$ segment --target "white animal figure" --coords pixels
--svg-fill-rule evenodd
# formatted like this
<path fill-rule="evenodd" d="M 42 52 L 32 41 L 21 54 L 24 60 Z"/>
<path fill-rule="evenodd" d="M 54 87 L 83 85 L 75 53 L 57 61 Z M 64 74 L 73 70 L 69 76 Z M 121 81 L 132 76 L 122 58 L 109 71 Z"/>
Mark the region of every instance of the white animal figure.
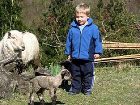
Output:
<path fill-rule="evenodd" d="M 19 51 L 19 56 L 21 59 L 23 64 L 26 66 L 31 63 L 33 66 L 35 70 L 38 66 L 40 66 L 39 49 L 39 43 L 36 36 L 34 34 L 27 32 L 21 32 L 17 30 L 12 30 L 8 32 L 4 35 L 4 36 L 1 42 L 0 43 L 0 50 L 1 56 L 0 54 L 0 59 L 7 56 L 7 55 L 15 53 L 17 51 Z M 23 69 L 22 67 L 21 71 Z"/>
<path fill-rule="evenodd" d="M 9 57 L 15 53 L 16 52 L 20 52 L 24 50 L 25 48 L 23 41 L 23 37 L 22 33 L 16 30 L 13 30 L 11 35 L 11 32 L 7 32 L 4 36 L 2 40 L 0 42 L 0 60 L 2 60 Z"/>
<path fill-rule="evenodd" d="M 25 48 L 24 52 L 23 50 L 21 56 L 23 63 L 23 64 L 27 65 L 28 63 L 32 63 L 34 67 L 34 69 L 40 66 L 41 65 L 40 62 L 40 58 L 39 53 L 40 55 L 39 50 L 39 43 L 36 36 L 33 34 L 28 32 L 24 32 L 22 33 L 23 37 L 23 41 Z"/>

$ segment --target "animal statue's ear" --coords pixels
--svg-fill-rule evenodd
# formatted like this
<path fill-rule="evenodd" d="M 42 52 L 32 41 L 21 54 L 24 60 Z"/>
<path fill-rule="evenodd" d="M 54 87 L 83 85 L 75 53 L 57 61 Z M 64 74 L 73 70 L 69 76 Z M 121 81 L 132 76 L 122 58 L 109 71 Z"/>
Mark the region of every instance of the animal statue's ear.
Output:
<path fill-rule="evenodd" d="M 11 34 L 12 33 L 8 32 L 8 38 L 11 38 Z"/>
<path fill-rule="evenodd" d="M 63 65 L 61 68 L 62 70 L 66 68 L 64 67 Z"/>

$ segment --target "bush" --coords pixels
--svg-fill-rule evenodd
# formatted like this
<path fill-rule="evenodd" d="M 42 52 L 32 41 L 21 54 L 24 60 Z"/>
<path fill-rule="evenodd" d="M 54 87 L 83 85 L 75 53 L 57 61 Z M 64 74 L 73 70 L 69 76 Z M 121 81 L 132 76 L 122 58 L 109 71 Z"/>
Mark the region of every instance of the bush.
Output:
<path fill-rule="evenodd" d="M 48 63 L 60 61 L 63 59 L 65 59 L 64 52 L 65 41 L 68 27 L 73 18 L 73 5 L 71 0 L 51 0 L 51 2 L 49 8 L 47 12 L 43 14 L 44 18 L 44 24 L 43 26 L 39 26 L 38 31 L 40 35 L 39 38 L 39 42 L 40 42 L 43 55 L 42 56 L 42 64 L 46 65 L 45 64 L 46 61 Z M 45 55 L 45 60 L 44 58 Z"/>
<path fill-rule="evenodd" d="M 1 0 L 0 3 L 0 34 L 1 32 L 0 36 L 1 35 L 0 37 L 4 37 L 2 36 L 8 31 L 14 29 L 20 30 L 24 30 L 26 27 L 23 25 L 22 20 L 21 14 L 22 10 L 20 3 L 18 0 Z"/>

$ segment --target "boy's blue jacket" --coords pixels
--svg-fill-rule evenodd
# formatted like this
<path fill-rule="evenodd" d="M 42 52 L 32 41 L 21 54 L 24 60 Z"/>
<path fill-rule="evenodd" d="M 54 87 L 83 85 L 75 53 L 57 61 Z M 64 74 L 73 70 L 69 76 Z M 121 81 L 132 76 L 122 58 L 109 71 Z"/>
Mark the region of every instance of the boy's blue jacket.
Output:
<path fill-rule="evenodd" d="M 70 55 L 72 58 L 73 59 L 80 59 L 94 61 L 94 54 L 102 54 L 103 49 L 102 46 L 102 41 L 98 27 L 99 26 L 94 25 L 92 20 L 91 18 L 88 19 L 88 23 L 84 28 L 81 34 L 80 30 L 78 26 L 78 23 L 75 21 L 72 22 L 67 36 L 65 52 L 66 55 Z"/>

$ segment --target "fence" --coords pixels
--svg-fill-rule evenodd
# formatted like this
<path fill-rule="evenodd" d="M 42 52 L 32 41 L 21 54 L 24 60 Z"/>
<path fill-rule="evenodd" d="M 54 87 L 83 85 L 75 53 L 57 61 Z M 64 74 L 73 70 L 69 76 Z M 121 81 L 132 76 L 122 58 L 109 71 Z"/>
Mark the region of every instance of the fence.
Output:
<path fill-rule="evenodd" d="M 104 41 L 103 44 L 103 48 L 106 49 L 140 49 L 140 43 L 126 43 L 114 42 Z M 95 63 L 104 62 L 121 62 L 131 60 L 135 60 L 140 59 L 140 54 L 130 54 L 132 55 L 127 55 L 114 57 L 106 58 L 95 59 Z"/>

